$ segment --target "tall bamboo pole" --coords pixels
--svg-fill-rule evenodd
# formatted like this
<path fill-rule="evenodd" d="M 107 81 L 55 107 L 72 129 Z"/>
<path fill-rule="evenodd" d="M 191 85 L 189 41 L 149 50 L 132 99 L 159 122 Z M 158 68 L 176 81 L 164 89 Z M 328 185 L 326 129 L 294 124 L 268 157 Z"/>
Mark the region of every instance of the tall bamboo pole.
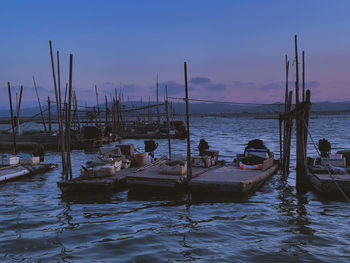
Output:
<path fill-rule="evenodd" d="M 167 125 L 167 130 L 168 142 L 169 158 L 170 160 L 171 158 L 171 145 L 170 128 L 169 114 L 168 101 L 168 94 L 167 85 L 165 86 L 166 96 L 165 107 L 166 111 Z"/>
<path fill-rule="evenodd" d="M 186 111 L 186 115 L 187 133 L 187 176 L 190 178 L 192 178 L 192 164 L 191 155 L 190 136 L 189 115 L 189 106 L 188 91 L 187 72 L 187 64 L 188 63 L 184 62 L 184 68 L 185 86 L 185 93 Z"/>
<path fill-rule="evenodd" d="M 59 122 L 60 138 L 61 142 L 62 160 L 62 173 L 67 170 L 65 145 L 65 141 L 64 136 L 65 138 L 65 133 L 63 127 L 62 118 L 62 106 L 61 89 L 60 70 L 60 60 L 59 51 L 57 51 L 57 69 L 58 89 L 57 88 L 58 95 L 58 100 L 56 99 L 57 106 L 58 110 L 57 114 L 59 117 Z M 66 175 L 66 179 L 68 179 L 67 177 Z"/>
<path fill-rule="evenodd" d="M 156 93 L 157 109 L 157 119 L 158 129 L 160 125 L 160 116 L 159 107 L 158 103 L 159 104 L 158 89 L 158 75 L 157 73 L 156 88 Z"/>
<path fill-rule="evenodd" d="M 107 126 L 108 120 L 108 102 L 106 94 L 105 96 L 105 126 Z"/>
<path fill-rule="evenodd" d="M 287 137 L 288 131 L 287 133 L 288 127 L 288 120 L 285 119 L 284 121 L 284 125 L 283 146 L 283 153 L 282 164 L 282 168 L 285 173 L 286 170 L 286 156 L 285 152 L 287 151 Z M 284 110 L 286 114 L 288 110 L 288 97 L 289 89 L 288 91 L 289 77 L 289 63 L 287 55 L 285 55 L 286 71 L 286 75 L 285 94 L 285 108 Z"/>
<path fill-rule="evenodd" d="M 20 113 L 21 103 L 22 97 L 23 87 L 21 84 L 20 91 L 19 100 L 17 106 L 16 121 L 16 136 L 19 132 L 19 121 Z"/>
<path fill-rule="evenodd" d="M 304 51 L 302 51 L 302 100 L 304 103 L 305 99 L 305 66 Z"/>
<path fill-rule="evenodd" d="M 16 156 L 17 154 L 16 139 L 15 128 L 13 112 L 12 100 L 11 91 L 10 82 L 8 82 L 8 88 L 9 102 L 10 106 L 11 120 L 12 131 L 13 137 L 14 153 Z"/>
<path fill-rule="evenodd" d="M 40 100 L 38 93 L 37 87 L 36 84 L 35 78 L 33 75 L 33 81 L 35 89 L 38 102 L 40 112 L 42 121 L 44 127 L 44 131 L 47 132 L 47 130 L 45 122 L 43 113 L 41 105 Z"/>
<path fill-rule="evenodd" d="M 98 95 L 97 86 L 95 85 L 96 100 L 97 104 L 97 110 L 98 118 L 97 118 L 99 122 L 100 120 L 100 110 L 99 106 Z"/>
<path fill-rule="evenodd" d="M 55 70 L 54 66 L 54 62 L 52 48 L 52 43 L 50 39 L 49 43 L 50 51 L 51 65 L 53 77 L 54 87 L 56 101 L 57 111 L 57 115 L 59 123 L 59 129 L 61 140 L 61 147 L 62 167 L 62 173 L 64 173 L 65 165 L 65 161 L 64 144 L 63 129 L 62 122 L 59 99 L 58 94 L 56 78 Z"/>
<path fill-rule="evenodd" d="M 70 54 L 70 58 L 69 75 L 69 91 L 68 110 L 68 122 L 67 129 L 68 127 L 67 133 L 68 143 L 67 148 L 68 146 L 67 153 L 67 157 L 68 167 L 69 171 L 70 179 L 72 179 L 72 174 L 71 155 L 71 149 L 70 145 L 71 135 L 71 111 L 72 93 L 72 80 L 73 62 L 73 56 L 74 55 Z"/>
<path fill-rule="evenodd" d="M 299 68 L 298 57 L 297 40 L 297 35 L 295 35 L 295 57 L 296 71 L 296 75 L 295 92 L 296 104 L 300 103 L 299 102 Z"/>
<path fill-rule="evenodd" d="M 49 129 L 50 134 L 52 131 L 51 116 L 51 103 L 49 95 L 48 98 L 48 115 Z"/>

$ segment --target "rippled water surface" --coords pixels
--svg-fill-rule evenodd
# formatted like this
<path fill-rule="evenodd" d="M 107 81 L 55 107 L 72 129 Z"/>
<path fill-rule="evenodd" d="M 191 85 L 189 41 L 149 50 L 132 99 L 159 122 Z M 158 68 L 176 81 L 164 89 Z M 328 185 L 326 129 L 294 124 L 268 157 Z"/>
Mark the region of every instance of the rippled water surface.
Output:
<path fill-rule="evenodd" d="M 253 195 L 237 199 L 231 198 L 208 198 L 194 199 L 189 195 L 138 196 L 125 190 L 108 196 L 63 199 L 56 184 L 61 178 L 59 169 L 32 178 L 0 185 L 0 262 L 18 261 L 107 262 L 181 262 L 185 261 L 206 262 L 350 262 L 350 205 L 340 200 L 325 200 L 313 193 L 297 195 L 295 189 L 295 147 L 292 151 L 291 172 L 287 181 L 282 181 L 278 173 Z M 262 120 L 251 118 L 208 118 L 192 118 L 191 123 L 191 133 L 192 149 L 195 153 L 200 138 L 205 137 L 212 148 L 218 149 L 222 158 L 231 161 L 234 155 L 243 151 L 244 145 L 249 139 L 262 138 L 269 148 L 279 155 L 278 120 Z M 315 139 L 330 138 L 334 150 L 350 148 L 349 137 L 350 116 L 329 116 L 310 119 L 311 132 Z M 72 155 L 74 174 L 78 174 L 79 168 L 86 160 L 95 156 L 94 152 L 73 151 Z M 173 152 L 185 153 L 186 145 L 185 140 L 173 140 Z M 47 153 L 45 161 L 60 163 L 60 156 L 56 153 Z M 167 152 L 167 140 L 159 140 L 158 156 Z M 125 140 L 124 143 L 134 143 L 137 149 L 143 150 L 143 140 Z M 312 156 L 316 152 L 310 143 L 309 152 Z"/>

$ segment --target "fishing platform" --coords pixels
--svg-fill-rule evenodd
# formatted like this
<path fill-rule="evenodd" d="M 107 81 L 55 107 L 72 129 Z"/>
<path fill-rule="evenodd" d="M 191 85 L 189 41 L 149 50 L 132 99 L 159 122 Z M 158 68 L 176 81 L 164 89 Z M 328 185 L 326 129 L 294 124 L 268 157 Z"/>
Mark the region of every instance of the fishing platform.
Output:
<path fill-rule="evenodd" d="M 234 195 L 247 193 L 259 187 L 278 170 L 278 164 L 273 163 L 270 167 L 263 170 L 244 170 L 239 168 L 232 165 L 227 165 L 214 169 L 207 171 L 196 177 L 189 181 L 189 188 L 191 192 L 208 194 L 209 193 L 218 193 L 230 195 Z"/>
<path fill-rule="evenodd" d="M 52 170 L 57 167 L 55 164 L 35 164 L 29 165 L 18 165 L 4 166 L 0 168 L 0 183 L 7 183 L 5 182 L 16 180 L 25 177 L 27 177 L 46 172 Z"/>

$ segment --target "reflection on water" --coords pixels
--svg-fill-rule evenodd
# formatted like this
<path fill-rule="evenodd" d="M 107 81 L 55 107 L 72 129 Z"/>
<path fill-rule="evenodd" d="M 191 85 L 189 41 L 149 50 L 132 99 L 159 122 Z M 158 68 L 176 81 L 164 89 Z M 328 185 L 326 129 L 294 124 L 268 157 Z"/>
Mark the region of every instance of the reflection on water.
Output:
<path fill-rule="evenodd" d="M 192 196 L 188 193 L 151 195 L 126 190 L 106 196 L 62 196 L 56 184 L 61 178 L 59 169 L 32 178 L 0 185 L 0 212 L 1 216 L 0 233 L 1 261 L 60 261 L 69 262 L 104 261 L 111 262 L 140 261 L 144 262 L 183 261 L 211 262 L 215 261 L 240 262 L 349 262 L 349 245 L 350 235 L 347 230 L 350 220 L 350 209 L 347 203 L 335 200 L 329 201 L 311 193 L 297 195 L 295 189 L 295 149 L 292 149 L 291 172 L 287 178 L 282 178 L 279 173 L 254 194 L 242 197 L 202 196 Z M 211 147 L 220 150 L 220 154 L 226 161 L 231 162 L 235 154 L 242 152 L 244 145 L 249 139 L 261 138 L 278 157 L 279 151 L 278 121 L 236 118 L 216 118 L 208 117 L 193 119 L 191 129 L 192 152 L 195 152 L 200 138 L 205 138 Z M 333 118 L 328 116 L 310 120 L 311 132 L 316 139 L 330 138 L 334 151 L 350 147 L 347 129 L 350 121 L 348 116 Z M 78 174 L 81 165 L 88 159 L 94 157 L 95 152 L 72 151 L 74 174 Z M 174 152 L 185 153 L 186 140 L 174 140 L 172 147 Z M 159 140 L 158 156 L 167 153 L 167 140 Z M 56 153 L 47 153 L 46 161 L 60 163 L 60 155 Z M 138 150 L 142 150 L 144 145 L 142 140 L 126 140 L 125 143 L 134 143 Z M 308 148 L 309 155 L 316 154 L 311 144 Z"/>

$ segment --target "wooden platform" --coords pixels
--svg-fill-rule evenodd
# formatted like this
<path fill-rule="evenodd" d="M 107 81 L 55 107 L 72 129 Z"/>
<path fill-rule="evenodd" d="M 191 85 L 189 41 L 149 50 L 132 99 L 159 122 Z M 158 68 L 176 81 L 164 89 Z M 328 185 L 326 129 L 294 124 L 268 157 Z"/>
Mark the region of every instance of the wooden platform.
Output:
<path fill-rule="evenodd" d="M 63 194 L 68 194 L 91 193 L 101 193 L 110 192 L 122 187 L 125 183 L 126 179 L 126 176 L 136 170 L 136 168 L 130 168 L 126 169 L 123 169 L 116 173 L 115 175 L 106 177 L 86 178 L 78 177 L 71 180 L 65 180 L 57 183 L 58 186 Z"/>
<path fill-rule="evenodd" d="M 245 193 L 254 190 L 260 186 L 271 176 L 278 170 L 278 165 L 274 163 L 271 167 L 264 171 L 260 170 L 243 170 L 238 168 L 231 165 L 227 165 L 216 169 L 210 170 L 193 179 L 189 183 L 189 187 L 192 192 L 209 193 L 213 193 L 232 194 L 233 195 Z"/>
<path fill-rule="evenodd" d="M 188 181 L 187 175 L 176 175 L 160 174 L 158 171 L 159 167 L 156 166 L 140 172 L 128 174 L 126 179 L 126 183 L 130 186 L 140 188 L 154 188 L 160 190 L 161 188 L 165 189 L 169 189 L 184 188 Z M 208 168 L 192 167 L 192 176 L 195 177 L 201 174 L 210 170 L 216 169 L 220 166 L 219 165 Z"/>
<path fill-rule="evenodd" d="M 0 168 L 0 183 L 7 183 L 5 182 L 16 180 L 26 176 L 31 176 L 42 173 L 46 172 L 55 168 L 56 168 L 56 165 L 52 164 L 39 164 L 35 165 L 25 165 L 5 166 Z"/>
<path fill-rule="evenodd" d="M 350 175 L 349 173 L 343 174 L 334 174 L 331 176 L 328 172 L 328 171 L 320 173 L 312 172 L 312 170 L 309 170 L 308 175 L 309 181 L 312 187 L 322 194 L 329 195 L 339 195 L 341 194 L 335 182 L 336 181 L 337 183 L 345 193 L 350 194 Z"/>

